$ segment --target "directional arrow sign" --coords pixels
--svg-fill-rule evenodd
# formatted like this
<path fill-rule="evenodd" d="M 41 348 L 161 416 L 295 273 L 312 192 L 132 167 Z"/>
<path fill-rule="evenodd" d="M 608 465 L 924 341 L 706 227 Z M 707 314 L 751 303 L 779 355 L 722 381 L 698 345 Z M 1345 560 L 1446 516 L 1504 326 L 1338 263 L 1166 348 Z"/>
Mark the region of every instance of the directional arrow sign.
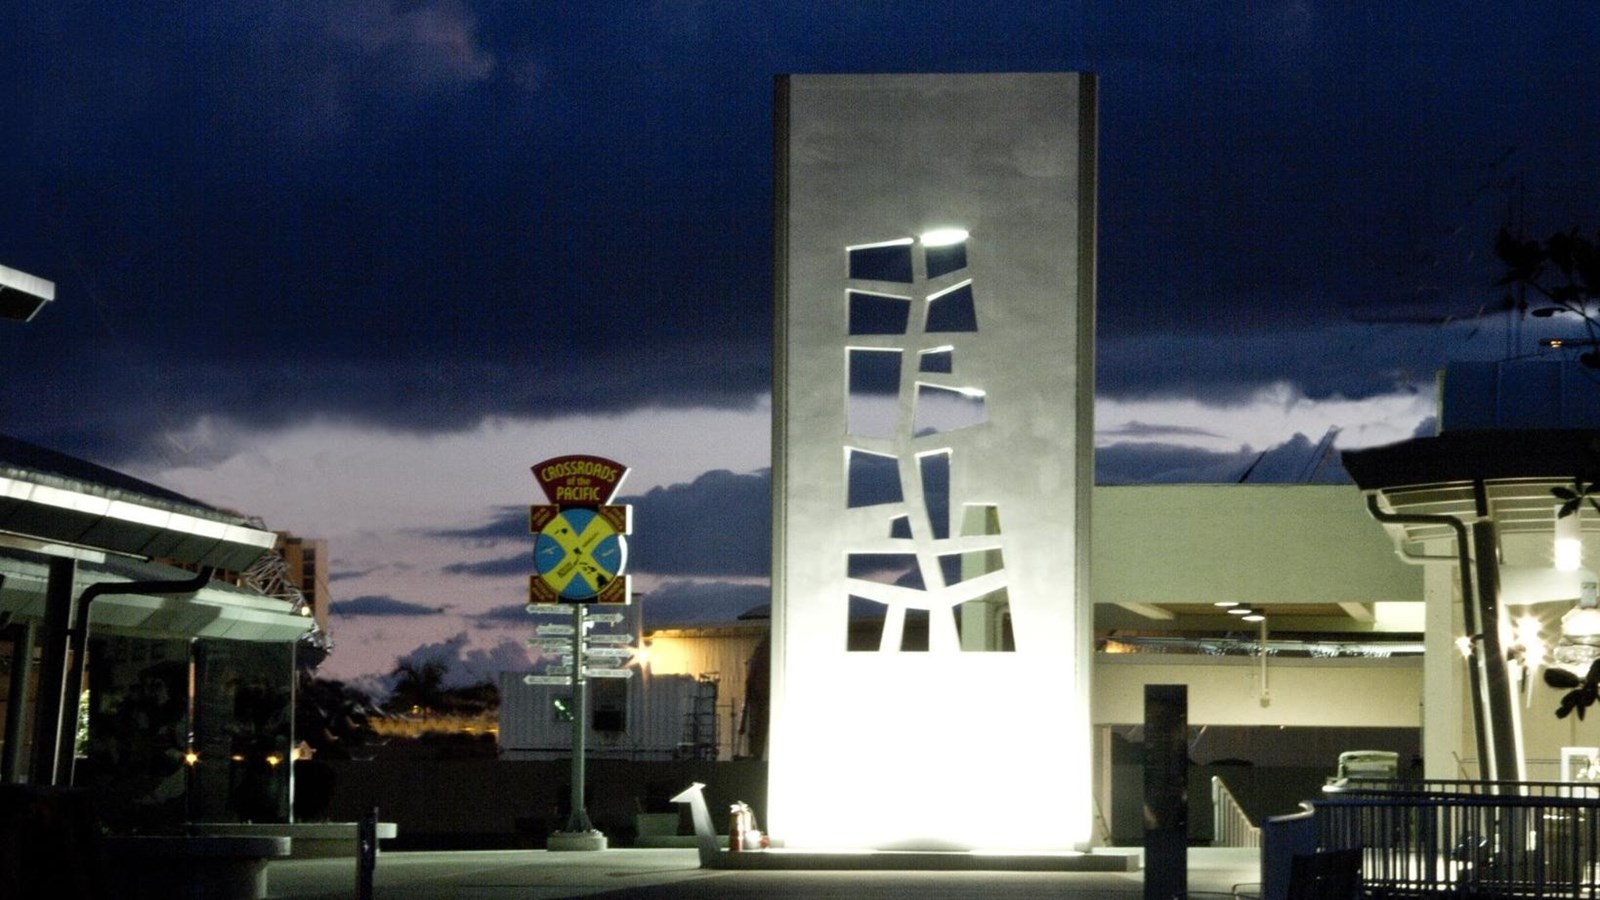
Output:
<path fill-rule="evenodd" d="M 545 670 L 545 675 L 570 677 L 572 673 L 572 667 L 569 665 L 554 665 L 552 666 L 547 666 Z"/>
<path fill-rule="evenodd" d="M 589 634 L 586 639 L 590 644 L 631 644 L 634 637 L 630 634 Z"/>
<path fill-rule="evenodd" d="M 586 666 L 584 670 L 586 676 L 596 678 L 621 678 L 625 679 L 633 676 L 633 669 L 617 668 L 594 668 Z"/>
<path fill-rule="evenodd" d="M 584 653 L 585 657 L 600 658 L 627 659 L 634 653 L 631 647 L 615 647 L 603 646 L 585 648 Z"/>
<path fill-rule="evenodd" d="M 573 635 L 575 630 L 572 625 L 562 624 L 542 624 L 536 627 L 536 632 L 540 637 L 549 636 L 569 636 Z"/>
<path fill-rule="evenodd" d="M 600 623 L 611 624 L 620 623 L 624 618 L 624 614 L 620 613 L 593 613 L 586 616 L 588 621 Z"/>
<path fill-rule="evenodd" d="M 529 603 L 524 607 L 529 614 L 538 614 L 561 615 L 569 617 L 573 616 L 570 605 L 552 603 Z"/>
<path fill-rule="evenodd" d="M 539 675 L 525 675 L 522 682 L 527 685 L 559 685 L 563 686 L 570 685 L 571 681 L 571 676 Z"/>
<path fill-rule="evenodd" d="M 529 646 L 544 650 L 560 651 L 565 650 L 570 651 L 572 647 L 572 641 L 568 639 L 531 638 L 526 641 Z"/>

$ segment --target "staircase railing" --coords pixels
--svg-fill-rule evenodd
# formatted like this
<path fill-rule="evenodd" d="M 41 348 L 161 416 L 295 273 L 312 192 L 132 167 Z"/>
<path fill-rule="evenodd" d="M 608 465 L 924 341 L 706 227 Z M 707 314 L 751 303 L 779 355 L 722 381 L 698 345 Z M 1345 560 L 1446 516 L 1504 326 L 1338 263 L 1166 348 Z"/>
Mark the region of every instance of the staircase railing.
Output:
<path fill-rule="evenodd" d="M 1213 834 L 1212 847 L 1234 847 L 1257 848 L 1261 846 L 1261 829 L 1253 823 L 1220 777 L 1212 776 L 1211 787 L 1213 806 Z"/>

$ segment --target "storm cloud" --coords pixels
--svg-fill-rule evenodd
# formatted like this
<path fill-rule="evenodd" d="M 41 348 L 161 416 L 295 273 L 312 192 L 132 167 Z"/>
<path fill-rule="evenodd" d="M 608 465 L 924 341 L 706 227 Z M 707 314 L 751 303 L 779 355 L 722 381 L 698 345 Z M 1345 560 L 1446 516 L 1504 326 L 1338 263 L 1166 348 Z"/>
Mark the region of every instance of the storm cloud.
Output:
<path fill-rule="evenodd" d="M 345 600 L 338 600 L 331 603 L 329 607 L 330 612 L 339 616 L 410 617 L 443 615 L 443 609 L 402 601 L 386 595 L 362 595 Z"/>
<path fill-rule="evenodd" d="M 1444 358 L 1505 353 L 1502 325 L 1434 327 L 1403 322 L 1467 321 L 1499 301 L 1487 249 L 1514 190 L 1534 234 L 1585 223 L 1599 207 L 1600 106 L 1571 102 L 1600 89 L 1600 10 L 1567 8 L 1558 26 L 1537 11 L 1506 7 L 1447 17 L 1430 4 L 1330 9 L 1147 7 L 1012 0 L 971 18 L 955 7 L 668 4 L 497 5 L 448 0 L 403 4 L 308 0 L 261 7 L 228 0 L 148 9 L 25 5 L 0 11 L 0 32 L 15 36 L 0 70 L 11 99 L 0 111 L 10 142 L 1 199 L 16 224 L 0 247 L 4 264 L 57 281 L 59 299 L 28 327 L 0 330 L 0 418 L 17 436 L 103 461 L 207 462 L 248 447 L 189 448 L 173 439 L 207 417 L 269 427 L 315 415 L 426 434 L 469 428 L 489 416 L 545 417 L 657 407 L 749 407 L 771 384 L 771 76 L 783 71 L 1096 71 L 1100 90 L 1099 387 L 1108 396 L 1241 395 L 1285 379 L 1310 396 L 1367 396 L 1424 381 Z"/>

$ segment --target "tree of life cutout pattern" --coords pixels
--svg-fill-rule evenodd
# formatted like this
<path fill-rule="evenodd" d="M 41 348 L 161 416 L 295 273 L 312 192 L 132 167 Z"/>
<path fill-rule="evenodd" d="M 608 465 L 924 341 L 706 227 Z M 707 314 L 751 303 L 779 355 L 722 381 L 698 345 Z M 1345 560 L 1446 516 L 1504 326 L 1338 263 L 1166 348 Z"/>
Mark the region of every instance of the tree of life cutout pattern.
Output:
<path fill-rule="evenodd" d="M 848 408 L 845 451 L 847 506 L 881 510 L 884 541 L 846 556 L 852 651 L 1013 651 L 998 508 L 991 504 L 957 502 L 950 432 L 986 427 L 988 398 L 980 387 L 963 381 L 952 335 L 978 332 L 976 290 L 966 271 L 966 239 L 933 245 L 909 237 L 846 248 L 850 283 L 845 296 L 851 341 L 846 351 Z"/>

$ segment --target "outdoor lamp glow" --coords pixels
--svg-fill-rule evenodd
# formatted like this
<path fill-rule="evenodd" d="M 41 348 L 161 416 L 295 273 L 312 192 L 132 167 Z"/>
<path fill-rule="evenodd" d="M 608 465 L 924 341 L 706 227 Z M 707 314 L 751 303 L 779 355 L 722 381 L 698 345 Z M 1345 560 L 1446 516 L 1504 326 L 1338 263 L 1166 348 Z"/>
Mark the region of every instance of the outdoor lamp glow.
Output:
<path fill-rule="evenodd" d="M 1564 516 L 1557 515 L 1554 527 L 1554 565 L 1557 570 L 1567 572 L 1575 571 L 1581 566 L 1583 553 L 1581 534 L 1581 509 Z"/>
<path fill-rule="evenodd" d="M 1526 614 L 1515 621 L 1515 643 L 1523 647 L 1523 664 L 1529 670 L 1535 670 L 1544 665 L 1547 649 L 1541 634 L 1542 622 L 1536 617 Z"/>

